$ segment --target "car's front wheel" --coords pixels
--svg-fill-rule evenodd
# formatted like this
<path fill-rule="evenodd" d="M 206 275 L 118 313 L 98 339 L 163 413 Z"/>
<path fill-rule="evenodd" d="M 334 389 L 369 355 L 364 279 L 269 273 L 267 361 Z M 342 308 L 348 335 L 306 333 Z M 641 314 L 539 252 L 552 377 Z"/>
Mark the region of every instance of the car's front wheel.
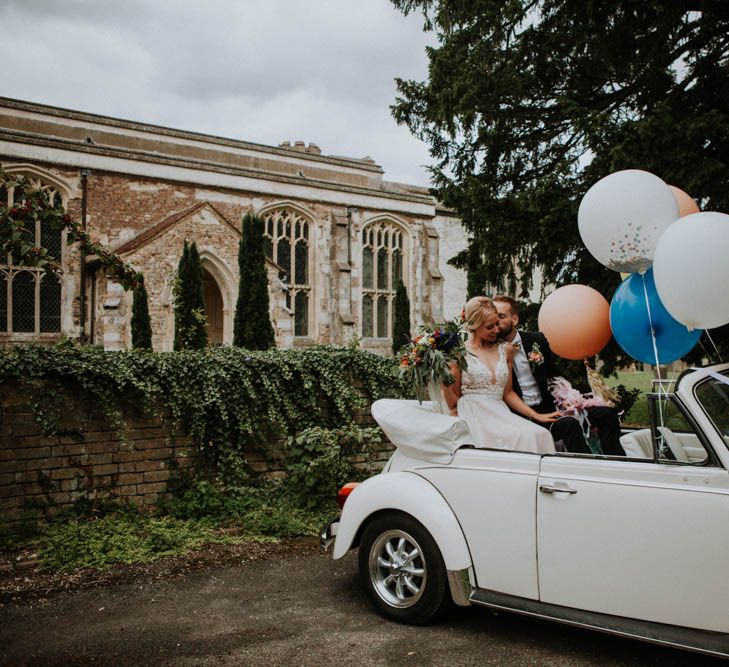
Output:
<path fill-rule="evenodd" d="M 366 528 L 360 541 L 359 558 L 359 569 L 360 579 L 368 595 L 379 611 L 389 618 L 401 622 L 418 625 L 430 622 L 442 611 L 449 599 L 446 571 L 440 551 L 432 537 L 422 525 L 410 516 L 399 512 L 389 512 L 374 519 Z"/>

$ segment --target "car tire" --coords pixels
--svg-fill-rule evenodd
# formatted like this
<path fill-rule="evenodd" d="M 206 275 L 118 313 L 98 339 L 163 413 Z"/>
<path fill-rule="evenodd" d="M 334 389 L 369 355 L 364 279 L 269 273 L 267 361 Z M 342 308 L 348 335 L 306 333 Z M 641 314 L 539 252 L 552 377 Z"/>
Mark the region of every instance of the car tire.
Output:
<path fill-rule="evenodd" d="M 427 624 L 437 618 L 450 601 L 446 570 L 440 550 L 429 532 L 411 516 L 400 512 L 389 512 L 375 518 L 363 531 L 359 549 L 359 574 L 361 583 L 372 602 L 380 613 L 389 619 L 408 624 L 419 625 Z"/>

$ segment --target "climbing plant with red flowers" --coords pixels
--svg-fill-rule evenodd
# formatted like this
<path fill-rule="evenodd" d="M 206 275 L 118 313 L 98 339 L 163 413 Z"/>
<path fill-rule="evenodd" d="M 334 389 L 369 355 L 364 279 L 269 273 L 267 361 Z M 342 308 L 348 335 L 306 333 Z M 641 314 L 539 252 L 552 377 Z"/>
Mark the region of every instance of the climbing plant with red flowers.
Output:
<path fill-rule="evenodd" d="M 78 243 L 81 251 L 85 256 L 94 255 L 105 269 L 107 277 L 121 284 L 126 290 L 134 288 L 139 281 L 139 273 L 115 254 L 93 240 L 80 222 L 68 215 L 60 204 L 52 199 L 47 191 L 40 189 L 23 176 L 6 174 L 0 168 L 0 257 L 12 256 L 12 263 L 16 266 L 25 266 L 43 269 L 48 272 L 58 272 L 61 268 L 60 257 L 53 257 L 45 247 L 36 245 L 35 230 L 37 221 L 53 230 L 65 230 L 68 245 Z M 13 197 L 8 197 L 9 192 L 13 193 Z"/>

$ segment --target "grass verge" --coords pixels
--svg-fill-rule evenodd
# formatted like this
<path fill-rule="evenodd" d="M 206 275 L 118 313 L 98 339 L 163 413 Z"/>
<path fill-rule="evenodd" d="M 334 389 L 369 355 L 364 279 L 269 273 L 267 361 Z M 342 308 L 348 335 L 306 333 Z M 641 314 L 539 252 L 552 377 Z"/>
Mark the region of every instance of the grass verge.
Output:
<path fill-rule="evenodd" d="M 633 426 L 649 426 L 648 405 L 646 395 L 652 390 L 652 381 L 654 377 L 653 372 L 641 371 L 637 371 L 629 372 L 626 371 L 617 373 L 617 377 L 612 377 L 606 378 L 606 382 L 613 387 L 622 384 L 629 388 L 637 388 L 642 392 L 630 410 L 622 419 L 623 424 Z M 671 372 L 668 377 L 672 379 L 678 377 L 678 373 Z"/>
<path fill-rule="evenodd" d="M 13 553 L 31 549 L 36 554 L 42 567 L 53 572 L 70 572 L 83 568 L 107 569 L 117 564 L 146 563 L 165 556 L 177 556 L 207 544 L 237 544 L 253 541 L 276 541 L 281 538 L 316 535 L 324 522 L 336 513 L 336 504 L 323 502 L 314 509 L 306 509 L 296 506 L 284 484 L 271 482 L 254 486 L 243 486 L 221 491 L 207 481 L 191 480 L 176 495 L 160 504 L 155 514 L 142 513 L 133 506 L 110 503 L 79 503 L 71 510 L 49 522 L 38 522 L 21 537 L 6 538 L 1 547 L 11 561 Z"/>

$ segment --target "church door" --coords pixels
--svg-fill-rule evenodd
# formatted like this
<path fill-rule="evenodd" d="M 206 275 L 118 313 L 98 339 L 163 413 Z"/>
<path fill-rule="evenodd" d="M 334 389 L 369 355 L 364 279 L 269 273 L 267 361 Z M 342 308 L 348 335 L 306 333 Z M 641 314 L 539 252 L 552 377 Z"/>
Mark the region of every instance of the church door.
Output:
<path fill-rule="evenodd" d="M 207 270 L 203 269 L 203 297 L 205 314 L 207 319 L 207 325 L 206 329 L 209 345 L 222 344 L 223 340 L 223 301 L 221 292 L 216 280 Z"/>

